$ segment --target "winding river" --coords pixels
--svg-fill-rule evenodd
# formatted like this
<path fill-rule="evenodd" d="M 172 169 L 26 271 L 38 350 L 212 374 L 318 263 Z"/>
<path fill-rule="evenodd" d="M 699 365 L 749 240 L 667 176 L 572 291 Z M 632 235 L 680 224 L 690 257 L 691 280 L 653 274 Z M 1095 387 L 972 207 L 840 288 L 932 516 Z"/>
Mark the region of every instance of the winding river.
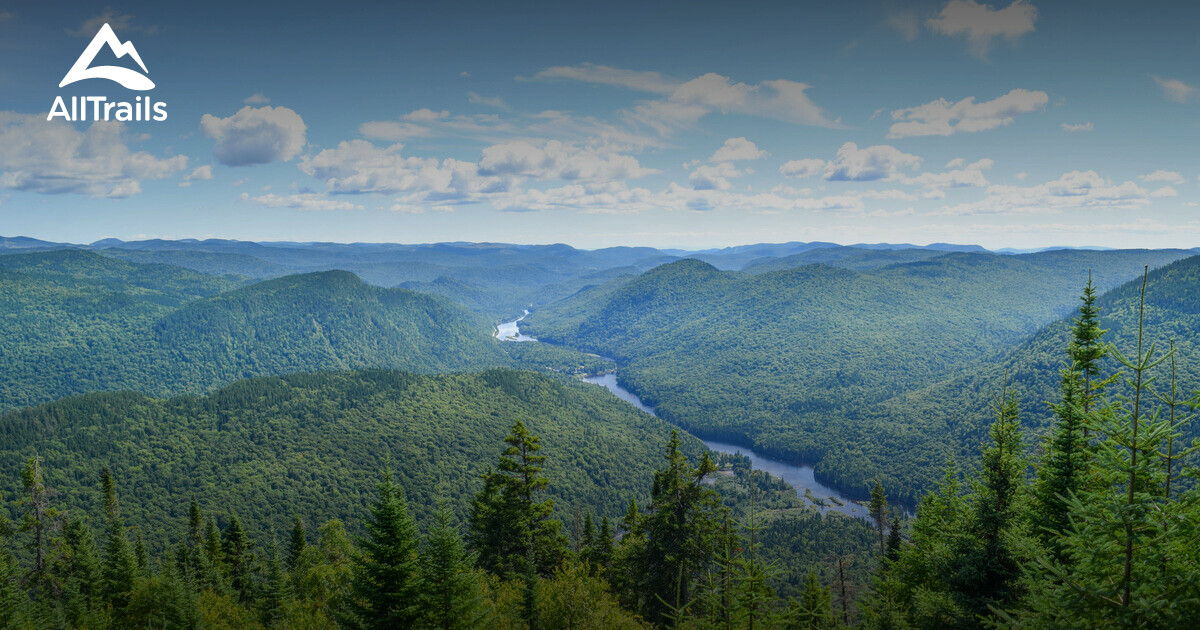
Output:
<path fill-rule="evenodd" d="M 868 509 L 850 499 L 836 490 L 817 481 L 812 466 L 791 463 L 765 455 L 748 448 L 705 438 L 704 443 L 711 451 L 729 453 L 740 453 L 749 458 L 752 468 L 764 471 L 785 481 L 795 487 L 798 495 L 809 505 L 823 513 L 836 512 L 871 521 Z M 639 397 L 619 384 L 616 374 L 611 372 L 606 374 L 582 377 L 584 382 L 603 386 L 619 398 L 629 403 L 645 413 L 656 415 L 654 409 L 644 404 Z M 507 341 L 537 341 L 519 332 L 519 323 L 530 312 L 526 311 L 522 317 L 510 322 L 501 323 L 497 327 L 496 338 Z"/>

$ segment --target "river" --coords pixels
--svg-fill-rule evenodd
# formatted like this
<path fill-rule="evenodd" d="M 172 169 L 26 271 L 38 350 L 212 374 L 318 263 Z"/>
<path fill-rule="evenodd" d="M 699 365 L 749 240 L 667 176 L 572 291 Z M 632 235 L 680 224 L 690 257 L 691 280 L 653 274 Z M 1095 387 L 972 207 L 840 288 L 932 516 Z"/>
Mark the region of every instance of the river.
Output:
<path fill-rule="evenodd" d="M 836 490 L 816 480 L 812 466 L 791 463 L 765 455 L 748 448 L 712 440 L 702 440 L 711 451 L 742 454 L 749 458 L 752 468 L 764 471 L 785 481 L 795 487 L 798 495 L 810 506 L 824 514 L 832 511 L 871 521 L 867 508 L 853 501 Z M 615 373 L 583 377 L 584 382 L 603 386 L 619 398 L 646 413 L 656 415 L 654 409 L 644 404 L 638 396 L 621 386 Z M 525 315 L 513 321 L 498 324 L 496 335 L 498 339 L 509 341 L 537 341 L 519 332 L 519 323 L 529 313 L 525 310 Z"/>

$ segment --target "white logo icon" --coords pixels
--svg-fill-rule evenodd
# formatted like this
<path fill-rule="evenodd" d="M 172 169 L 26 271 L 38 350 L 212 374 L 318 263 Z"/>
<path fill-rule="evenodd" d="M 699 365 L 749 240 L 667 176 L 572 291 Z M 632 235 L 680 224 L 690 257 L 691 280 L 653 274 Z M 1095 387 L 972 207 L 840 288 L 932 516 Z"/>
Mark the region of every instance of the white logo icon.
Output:
<path fill-rule="evenodd" d="M 102 27 L 59 84 L 60 88 L 78 81 L 95 78 L 106 79 L 116 82 L 128 89 L 142 91 L 153 89 L 155 85 L 148 77 L 131 69 L 117 66 L 103 66 L 89 67 L 103 46 L 107 45 L 118 59 L 128 54 L 148 74 L 146 67 L 133 44 L 129 42 L 122 43 L 118 38 L 107 22 Z"/>

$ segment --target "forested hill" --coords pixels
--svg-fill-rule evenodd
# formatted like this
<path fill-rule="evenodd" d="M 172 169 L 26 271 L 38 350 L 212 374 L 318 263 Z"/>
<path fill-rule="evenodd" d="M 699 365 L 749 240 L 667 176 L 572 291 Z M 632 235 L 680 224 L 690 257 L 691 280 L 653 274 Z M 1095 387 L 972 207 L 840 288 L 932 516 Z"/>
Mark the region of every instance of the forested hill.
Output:
<path fill-rule="evenodd" d="M 495 462 L 511 426 L 519 420 L 540 437 L 557 513 L 568 524 L 575 508 L 618 518 L 633 497 L 643 502 L 672 428 L 666 423 L 636 410 L 599 387 L 533 373 L 499 369 L 470 374 L 427 376 L 391 371 L 369 371 L 295 375 L 241 380 L 204 397 L 149 398 L 135 393 L 95 393 L 0 415 L 0 470 L 6 471 L 5 496 L 12 499 L 21 466 L 35 451 L 43 458 L 48 484 L 60 493 L 59 504 L 98 519 L 101 513 L 96 473 L 107 464 L 127 489 L 121 510 L 128 523 L 163 543 L 179 539 L 191 497 L 199 498 L 206 513 L 235 514 L 262 531 L 285 531 L 296 514 L 312 522 L 355 518 L 366 511 L 387 458 L 419 519 L 424 521 L 441 493 L 462 511 L 481 484 L 479 475 Z M 694 456 L 702 447 L 698 439 L 684 435 L 685 449 Z"/>
<path fill-rule="evenodd" d="M 398 368 L 422 372 L 475 369 L 512 364 L 499 343 L 489 337 L 489 322 L 444 298 L 403 290 L 372 287 L 347 272 L 325 272 L 280 278 L 248 286 L 243 278 L 210 276 L 172 266 L 132 264 L 84 251 L 54 251 L 0 256 L 0 314 L 6 330 L 0 342 L 0 410 L 90 391 L 130 389 L 154 395 L 204 392 L 238 378 L 287 372 L 375 367 Z"/>
<path fill-rule="evenodd" d="M 897 397 L 871 410 L 870 414 L 883 428 L 856 455 L 865 457 L 857 463 L 840 462 L 841 457 L 832 455 L 823 465 L 830 474 L 840 468 L 863 471 L 859 475 L 875 475 L 866 471 L 877 470 L 900 485 L 904 476 L 930 479 L 939 473 L 934 468 L 912 471 L 890 465 L 898 449 L 910 449 L 916 440 L 926 442 L 920 448 L 940 450 L 963 461 L 970 461 L 983 441 L 991 418 L 990 398 L 1001 387 L 1006 374 L 1021 406 L 1021 421 L 1033 437 L 1040 436 L 1053 419 L 1047 402 L 1058 401 L 1059 371 L 1064 366 L 1065 352 L 1074 315 L 1050 324 L 997 361 L 941 383 Z M 1200 285 L 1200 256 L 1186 259 L 1150 272 L 1146 289 L 1145 342 L 1155 342 L 1158 356 L 1163 356 L 1174 341 L 1179 391 L 1189 394 L 1200 388 L 1200 298 L 1196 290 Z M 1102 328 L 1109 330 L 1102 339 L 1113 343 L 1128 357 L 1136 354 L 1137 318 L 1142 279 L 1138 278 L 1102 295 L 1097 301 Z M 1170 366 L 1166 363 L 1150 373 L 1157 379 L 1153 388 L 1163 393 L 1169 388 Z M 1124 369 L 1111 355 L 1099 361 L 1104 377 Z"/>
<path fill-rule="evenodd" d="M 944 463 L 944 453 L 907 447 L 924 442 L 901 428 L 889 429 L 885 418 L 862 419 L 862 412 L 888 399 L 980 367 L 1072 309 L 1090 268 L 1099 287 L 1109 289 L 1138 275 L 1145 264 L 1160 266 L 1185 256 L 1184 251 L 1057 251 L 1014 256 L 974 253 L 954 253 L 865 272 L 815 265 L 755 275 L 720 271 L 699 261 L 681 261 L 657 268 L 631 281 L 598 287 L 531 314 L 527 330 L 539 338 L 613 357 L 622 365 L 621 380 L 668 419 L 696 432 L 747 442 L 785 456 L 819 462 L 831 452 L 846 455 L 817 469 L 826 477 L 858 490 L 879 471 L 856 465 L 857 456 L 883 432 L 899 433 L 904 447 L 888 451 L 896 470 L 926 469 Z M 895 495 L 915 492 L 917 487 L 892 485 Z"/>

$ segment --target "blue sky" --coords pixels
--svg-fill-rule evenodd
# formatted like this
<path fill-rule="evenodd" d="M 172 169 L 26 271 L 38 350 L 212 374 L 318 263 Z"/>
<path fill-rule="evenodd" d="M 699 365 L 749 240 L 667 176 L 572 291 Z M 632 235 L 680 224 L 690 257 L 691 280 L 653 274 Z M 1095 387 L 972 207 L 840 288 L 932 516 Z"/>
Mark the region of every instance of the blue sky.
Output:
<path fill-rule="evenodd" d="M 1080 246 L 1200 246 L 1200 8 L 1189 3 L 949 1 L 822 3 L 389 3 L 373 5 L 136 2 L 99 4 L 18 0 L 0 5 L 0 234 L 83 242 L 105 237 L 234 238 L 255 240 L 564 242 L 587 248 L 623 244 L 687 248 L 791 240 L 979 243 L 989 247 Z M 104 22 L 137 48 L 156 87 L 141 94 L 99 78 L 59 88 L 57 84 Z M 55 96 L 96 95 L 127 101 L 144 94 L 168 105 L 167 122 L 46 122 Z M 131 64 L 106 52 L 95 63 Z"/>

